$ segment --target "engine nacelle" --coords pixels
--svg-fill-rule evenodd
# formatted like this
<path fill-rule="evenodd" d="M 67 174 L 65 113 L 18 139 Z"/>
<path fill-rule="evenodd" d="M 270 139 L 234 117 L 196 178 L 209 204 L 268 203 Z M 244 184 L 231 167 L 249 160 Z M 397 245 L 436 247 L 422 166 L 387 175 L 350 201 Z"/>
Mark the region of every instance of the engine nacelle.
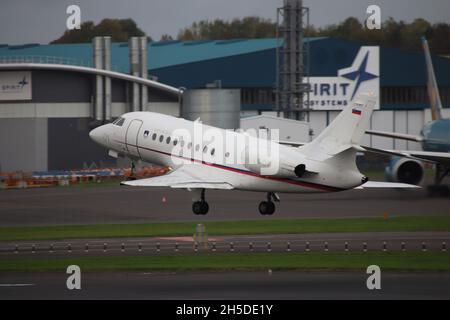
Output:
<path fill-rule="evenodd" d="M 272 153 L 268 152 L 264 149 L 257 150 L 254 148 L 245 147 L 243 158 L 245 161 L 244 166 L 252 172 L 263 175 L 268 175 L 281 178 L 298 178 L 303 176 L 306 172 L 311 170 L 312 164 L 300 154 L 296 152 L 291 154 L 286 153 L 290 151 L 284 150 L 283 158 L 278 158 Z"/>
<path fill-rule="evenodd" d="M 302 177 L 305 173 L 306 172 L 306 168 L 305 164 L 299 164 L 295 166 L 294 166 L 287 164 L 283 164 L 282 162 L 276 172 L 270 175 L 281 178 L 298 178 Z M 268 168 L 267 166 L 257 163 L 259 164 L 245 164 L 244 166 L 251 171 L 255 173 L 265 175 L 263 168 Z"/>
<path fill-rule="evenodd" d="M 423 164 L 419 161 L 409 159 L 405 158 L 393 158 L 385 169 L 386 179 L 391 182 L 397 182 L 417 185 L 421 184 L 424 178 L 424 168 Z"/>

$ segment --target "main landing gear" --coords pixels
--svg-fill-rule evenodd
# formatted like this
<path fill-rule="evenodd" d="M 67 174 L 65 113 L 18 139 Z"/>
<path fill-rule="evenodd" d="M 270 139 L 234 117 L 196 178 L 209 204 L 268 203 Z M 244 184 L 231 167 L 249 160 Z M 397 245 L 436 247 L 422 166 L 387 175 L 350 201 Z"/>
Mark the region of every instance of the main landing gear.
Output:
<path fill-rule="evenodd" d="M 275 211 L 275 205 L 273 201 L 278 202 L 279 202 L 279 198 L 277 194 L 272 192 L 268 192 L 267 195 L 267 201 L 262 201 L 259 205 L 259 210 L 260 214 L 265 215 L 272 215 Z"/>
<path fill-rule="evenodd" d="M 130 176 L 125 179 L 129 181 L 136 180 L 136 166 L 134 161 L 132 161 L 131 164 L 131 169 Z"/>
<path fill-rule="evenodd" d="M 441 164 L 437 164 L 435 174 L 434 185 L 428 186 L 428 189 L 427 189 L 429 196 L 433 197 L 438 196 L 444 197 L 448 197 L 450 193 L 449 186 L 447 185 L 441 184 L 443 179 L 449 174 L 450 170 L 450 166 L 445 166 Z"/>
<path fill-rule="evenodd" d="M 205 200 L 205 189 L 202 189 L 201 192 L 201 197 L 200 201 L 197 201 L 193 202 L 192 209 L 195 215 L 206 215 L 209 209 L 209 205 L 208 204 Z"/>
<path fill-rule="evenodd" d="M 195 191 L 197 199 L 193 202 L 192 209 L 195 215 L 206 215 L 209 210 L 209 206 L 205 199 L 205 189 L 200 189 L 195 190 Z M 279 197 L 276 193 L 272 192 L 267 192 L 267 201 L 262 201 L 259 205 L 259 212 L 263 215 L 272 215 L 275 211 L 275 206 L 274 202 L 278 202 L 280 201 Z"/>

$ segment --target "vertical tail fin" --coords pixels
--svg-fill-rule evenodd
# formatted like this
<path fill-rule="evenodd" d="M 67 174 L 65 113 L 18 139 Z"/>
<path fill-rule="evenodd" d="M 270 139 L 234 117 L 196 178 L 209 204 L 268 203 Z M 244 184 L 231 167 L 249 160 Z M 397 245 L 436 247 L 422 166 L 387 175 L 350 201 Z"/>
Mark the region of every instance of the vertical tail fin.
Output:
<path fill-rule="evenodd" d="M 324 129 L 320 135 L 310 143 L 306 145 L 303 150 L 312 155 L 317 154 L 315 155 L 323 154 L 319 157 L 326 157 L 334 155 L 343 151 L 355 145 L 359 145 L 361 142 L 365 131 L 368 127 L 371 115 L 376 103 L 376 97 L 369 94 L 359 94 L 352 102 L 349 106 L 344 109 L 328 127 Z"/>
<path fill-rule="evenodd" d="M 427 88 L 430 104 L 431 115 L 433 120 L 437 120 L 442 119 L 441 108 L 442 110 L 442 105 L 436 80 L 434 71 L 428 43 L 424 36 L 422 38 L 422 43 L 424 51 L 426 63 L 427 75 Z"/>

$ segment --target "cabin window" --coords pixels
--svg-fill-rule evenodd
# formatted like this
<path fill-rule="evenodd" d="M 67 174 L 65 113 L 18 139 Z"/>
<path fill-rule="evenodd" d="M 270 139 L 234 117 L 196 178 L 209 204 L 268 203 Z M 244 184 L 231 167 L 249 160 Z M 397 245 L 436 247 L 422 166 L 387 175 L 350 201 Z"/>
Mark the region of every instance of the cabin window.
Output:
<path fill-rule="evenodd" d="M 207 151 L 208 147 L 206 146 L 204 146 L 203 151 L 203 153 L 207 153 Z"/>
<path fill-rule="evenodd" d="M 195 150 L 198 151 L 199 151 L 200 147 L 200 146 L 198 143 L 195 147 Z"/>
<path fill-rule="evenodd" d="M 187 146 L 188 149 L 191 149 L 192 147 L 192 142 L 189 142 Z"/>
<path fill-rule="evenodd" d="M 157 135 L 155 132 L 152 136 L 152 139 L 155 140 L 156 140 L 157 136 Z"/>
<path fill-rule="evenodd" d="M 168 144 L 170 144 L 171 138 L 172 137 L 167 137 L 166 142 Z"/>
<path fill-rule="evenodd" d="M 161 135 L 159 139 L 159 140 L 161 143 L 164 139 L 164 135 Z"/>
<path fill-rule="evenodd" d="M 210 154 L 211 152 L 211 156 L 214 156 L 215 152 L 215 148 L 212 148 Z"/>
<path fill-rule="evenodd" d="M 143 136 L 144 134 L 144 138 L 147 138 L 149 134 L 149 130 L 145 130 Z"/>
<path fill-rule="evenodd" d="M 178 143 L 178 140 L 176 139 L 173 140 L 173 144 L 175 147 Z"/>
<path fill-rule="evenodd" d="M 228 158 L 230 155 L 229 151 L 228 153 L 227 151 L 225 154 L 225 158 L 226 156 Z"/>

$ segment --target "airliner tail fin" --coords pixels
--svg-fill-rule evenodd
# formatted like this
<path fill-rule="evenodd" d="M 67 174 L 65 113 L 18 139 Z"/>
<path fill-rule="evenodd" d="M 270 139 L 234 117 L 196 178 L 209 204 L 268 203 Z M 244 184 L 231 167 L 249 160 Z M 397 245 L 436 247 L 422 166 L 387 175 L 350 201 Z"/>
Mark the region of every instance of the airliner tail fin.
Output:
<path fill-rule="evenodd" d="M 422 41 L 425 56 L 427 73 L 427 87 L 428 95 L 430 103 L 430 108 L 433 121 L 434 120 L 438 120 L 443 118 L 441 113 L 442 107 L 442 103 L 440 97 L 436 79 L 433 67 L 432 61 L 428 44 L 427 40 L 423 36 Z"/>

